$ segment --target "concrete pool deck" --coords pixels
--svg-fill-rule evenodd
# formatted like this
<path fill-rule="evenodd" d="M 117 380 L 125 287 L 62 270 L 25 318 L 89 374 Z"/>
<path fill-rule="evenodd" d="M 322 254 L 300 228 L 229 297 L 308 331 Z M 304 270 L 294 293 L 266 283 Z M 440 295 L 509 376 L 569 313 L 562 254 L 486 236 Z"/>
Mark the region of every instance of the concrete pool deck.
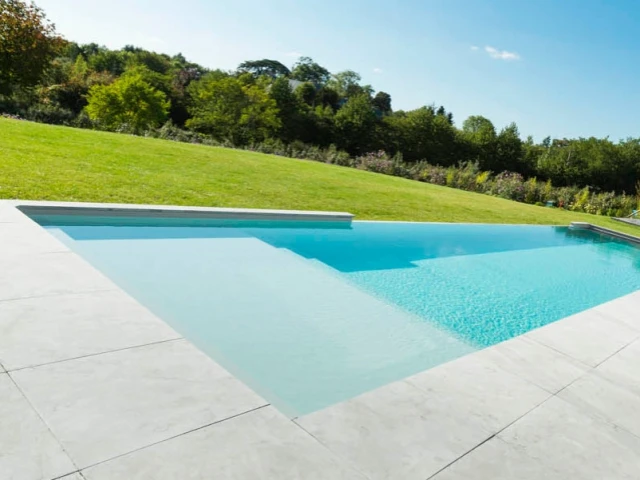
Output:
<path fill-rule="evenodd" d="M 636 479 L 640 468 L 640 291 L 504 342 L 303 417 L 287 418 L 16 208 L 20 205 L 64 205 L 56 203 L 0 201 L 0 478 L 94 480 L 129 479 L 439 479 Z M 174 210 L 166 207 L 121 206 L 125 208 Z"/>

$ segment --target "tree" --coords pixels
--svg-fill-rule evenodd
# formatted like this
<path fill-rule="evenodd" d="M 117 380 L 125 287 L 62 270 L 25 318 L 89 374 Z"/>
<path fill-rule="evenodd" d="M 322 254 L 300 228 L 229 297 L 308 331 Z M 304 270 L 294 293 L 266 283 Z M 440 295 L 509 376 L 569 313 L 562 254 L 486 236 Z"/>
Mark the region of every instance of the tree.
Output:
<path fill-rule="evenodd" d="M 501 172 L 507 170 L 529 175 L 531 172 L 526 171 L 525 163 L 523 143 L 520 137 L 518 129 L 515 123 L 512 123 L 501 130 L 496 140 L 497 147 L 495 157 L 491 163 L 485 167 L 488 169 L 497 172 Z"/>
<path fill-rule="evenodd" d="M 226 75 L 221 72 L 213 72 L 205 75 L 202 79 L 192 82 L 188 89 L 192 101 L 189 110 L 192 116 L 187 122 L 187 127 L 209 134 L 220 140 L 229 140 L 236 145 L 246 144 L 252 141 L 261 141 L 273 134 L 281 125 L 275 100 L 269 96 L 265 90 L 256 84 L 244 83 L 242 79 Z"/>
<path fill-rule="evenodd" d="M 187 106 L 189 99 L 187 91 L 187 87 L 193 82 L 201 78 L 207 72 L 204 68 L 194 63 L 187 62 L 182 55 L 179 54 L 173 57 L 174 66 L 171 73 L 171 85 L 172 89 L 170 119 L 178 126 L 184 126 L 186 122 L 190 117 Z"/>
<path fill-rule="evenodd" d="M 372 139 L 372 135 L 376 121 L 376 114 L 369 95 L 361 94 L 350 98 L 342 108 L 335 114 L 335 123 L 339 136 L 340 146 L 353 154 L 359 154 L 364 153 L 369 149 Z"/>
<path fill-rule="evenodd" d="M 280 77 L 274 81 L 269 91 L 270 97 L 275 101 L 281 125 L 279 132 L 279 137 L 286 142 L 290 142 L 299 138 L 299 133 L 301 121 L 301 107 L 299 98 L 295 95 L 290 86 L 288 78 Z"/>
<path fill-rule="evenodd" d="M 124 75 L 113 83 L 109 85 L 96 85 L 91 88 L 88 95 L 88 103 L 86 109 L 87 114 L 106 128 L 115 129 L 127 124 L 135 133 L 139 133 L 146 129 L 157 126 L 166 120 L 170 105 L 164 93 L 156 89 L 145 80 L 140 72 L 132 72 Z"/>
<path fill-rule="evenodd" d="M 27 4 L 19 0 L 0 0 L 0 94 L 8 95 L 17 87 L 30 87 L 36 85 L 64 43 L 61 37 L 57 35 L 54 24 L 49 23 L 43 11 L 34 4 Z"/>
<path fill-rule="evenodd" d="M 304 82 L 310 82 L 318 87 L 325 84 L 331 76 L 330 72 L 326 69 L 313 61 L 310 57 L 301 57 L 293 67 L 291 74 L 291 78 Z"/>
<path fill-rule="evenodd" d="M 327 83 L 328 87 L 336 91 L 341 98 L 347 99 L 352 96 L 367 92 L 368 86 L 364 87 L 360 86 L 361 76 L 353 70 L 346 70 L 333 75 Z"/>
<path fill-rule="evenodd" d="M 340 97 L 338 93 L 334 90 L 328 86 L 324 86 L 319 89 L 316 94 L 316 103 L 324 107 L 328 106 L 335 111 L 339 109 L 340 105 Z"/>
<path fill-rule="evenodd" d="M 495 170 L 496 166 L 495 162 L 496 152 L 496 133 L 495 128 L 490 120 L 482 116 L 470 116 L 463 124 L 462 131 L 471 151 L 469 153 L 470 159 L 479 161 L 481 170 Z"/>
<path fill-rule="evenodd" d="M 397 112 L 384 118 L 385 123 L 393 133 L 396 143 L 394 150 L 402 152 L 405 160 L 410 162 L 424 160 L 434 164 L 448 166 L 460 161 L 457 155 L 459 150 L 456 137 L 456 131 L 448 122 L 445 116 L 438 115 L 433 107 L 427 106 L 407 112 Z"/>
<path fill-rule="evenodd" d="M 160 54 L 136 48 L 127 59 L 128 66 L 143 66 L 152 71 L 164 75 L 169 73 L 173 66 L 172 58 L 165 54 Z"/>
<path fill-rule="evenodd" d="M 481 142 L 490 139 L 495 139 L 496 133 L 495 128 L 490 120 L 482 116 L 477 115 L 468 117 L 463 124 L 462 131 Z"/>
<path fill-rule="evenodd" d="M 75 62 L 71 63 L 67 58 L 56 59 L 47 77 L 51 77 L 47 87 L 42 89 L 42 94 L 45 99 L 44 103 L 52 103 L 69 110 L 75 114 L 79 114 L 87 104 L 86 98 L 89 88 L 89 78 L 90 72 L 87 63 L 81 55 L 78 55 Z M 55 75 L 50 74 L 55 71 Z"/>
<path fill-rule="evenodd" d="M 315 105 L 315 102 L 317 93 L 316 89 L 313 84 L 309 82 L 305 82 L 297 88 L 296 87 L 295 93 L 298 98 L 303 102 L 308 105 Z"/>
<path fill-rule="evenodd" d="M 385 92 L 381 91 L 374 96 L 372 103 L 377 110 L 383 115 L 388 114 L 392 112 L 391 101 L 391 95 Z"/>
<path fill-rule="evenodd" d="M 247 61 L 241 63 L 238 67 L 238 72 L 247 72 L 252 74 L 257 77 L 259 76 L 266 75 L 272 78 L 285 77 L 289 76 L 291 72 L 288 68 L 279 61 L 267 59 L 261 59 L 263 60 Z"/>
<path fill-rule="evenodd" d="M 98 72 L 107 72 L 114 75 L 119 76 L 125 72 L 128 60 L 133 57 L 130 52 L 122 51 L 115 51 L 109 50 L 104 47 L 99 47 L 97 51 L 88 55 L 87 61 L 91 69 Z"/>

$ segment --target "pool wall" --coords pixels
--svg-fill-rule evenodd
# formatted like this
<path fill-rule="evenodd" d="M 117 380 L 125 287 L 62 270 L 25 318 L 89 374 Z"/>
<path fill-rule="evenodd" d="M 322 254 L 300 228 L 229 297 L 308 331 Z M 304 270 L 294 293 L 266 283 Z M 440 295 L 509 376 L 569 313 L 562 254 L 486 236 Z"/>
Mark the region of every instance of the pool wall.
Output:
<path fill-rule="evenodd" d="M 287 210 L 264 210 L 256 209 L 165 206 L 113 204 L 75 203 L 55 202 L 15 202 L 16 208 L 29 216 L 39 215 L 68 215 L 101 216 L 167 218 L 214 219 L 263 220 L 280 220 L 326 222 L 341 222 L 350 223 L 353 217 L 351 213 L 339 212 L 299 211 Z"/>
<path fill-rule="evenodd" d="M 582 229 L 589 230 L 623 240 L 636 244 L 640 245 L 640 237 L 638 237 L 621 232 L 616 231 L 603 227 L 584 222 L 572 222 L 570 227 L 577 229 Z"/>
<path fill-rule="evenodd" d="M 300 478 L 320 479 L 453 478 L 494 478 L 512 467 L 510 478 L 541 478 L 547 473 L 567 477 L 634 478 L 640 459 L 640 423 L 637 361 L 640 357 L 640 291 L 607 303 L 494 346 L 297 419 L 287 418 L 212 360 L 24 214 L 25 208 L 51 207 L 80 213 L 85 206 L 95 209 L 141 211 L 148 217 L 151 206 L 0 201 L 0 396 L 4 401 L 0 417 L 0 470 L 9 477 L 53 479 L 76 473 L 89 480 L 171 478 Z M 159 207 L 158 212 L 201 211 L 197 209 Z"/>

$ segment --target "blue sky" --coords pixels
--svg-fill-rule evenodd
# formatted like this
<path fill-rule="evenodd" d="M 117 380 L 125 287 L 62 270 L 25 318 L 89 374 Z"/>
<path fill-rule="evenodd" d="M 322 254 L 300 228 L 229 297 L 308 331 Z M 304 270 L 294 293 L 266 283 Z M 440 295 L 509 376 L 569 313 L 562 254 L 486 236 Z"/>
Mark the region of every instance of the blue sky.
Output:
<path fill-rule="evenodd" d="M 117 49 L 129 43 L 169 54 L 181 52 L 190 59 L 211 68 L 233 69 L 245 59 L 275 58 L 290 66 L 299 54 L 312 57 L 333 72 L 351 68 L 361 74 L 365 82 L 392 95 L 394 109 L 410 109 L 433 103 L 450 109 L 458 126 L 468 115 L 481 114 L 491 119 L 498 129 L 515 120 L 523 137 L 532 134 L 538 141 L 544 137 L 609 136 L 614 140 L 640 134 L 640 2 L 629 0 L 396 0 L 326 0 L 319 2 L 284 0 L 108 0 L 36 0 L 66 38 L 84 43 L 93 41 Z"/>

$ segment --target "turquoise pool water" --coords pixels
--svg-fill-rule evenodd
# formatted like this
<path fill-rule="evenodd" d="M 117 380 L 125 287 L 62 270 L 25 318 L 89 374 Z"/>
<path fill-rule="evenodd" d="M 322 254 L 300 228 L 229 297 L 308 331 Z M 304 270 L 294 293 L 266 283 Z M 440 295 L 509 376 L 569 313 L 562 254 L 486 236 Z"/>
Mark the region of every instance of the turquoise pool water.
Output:
<path fill-rule="evenodd" d="M 640 248 L 588 231 L 558 227 L 362 222 L 350 225 L 305 223 L 39 216 L 35 219 L 168 323 L 289 416 L 301 415 L 335 403 L 640 289 Z"/>

